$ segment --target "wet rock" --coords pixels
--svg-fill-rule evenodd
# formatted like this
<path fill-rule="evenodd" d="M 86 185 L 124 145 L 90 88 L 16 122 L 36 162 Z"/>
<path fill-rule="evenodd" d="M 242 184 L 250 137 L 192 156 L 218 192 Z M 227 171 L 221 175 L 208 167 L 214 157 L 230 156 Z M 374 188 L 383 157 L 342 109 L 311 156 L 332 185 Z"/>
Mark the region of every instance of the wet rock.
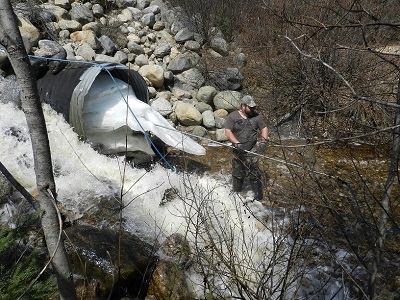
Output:
<path fill-rule="evenodd" d="M 153 270 L 154 270 L 157 259 L 154 253 L 154 247 L 142 241 L 137 237 L 122 231 L 121 246 L 120 250 L 118 247 L 119 241 L 118 236 L 118 232 L 106 229 L 100 229 L 90 226 L 81 225 L 83 226 L 73 226 L 66 229 L 67 236 L 66 247 L 72 263 L 73 272 L 86 279 L 90 282 L 96 282 L 96 295 L 100 297 L 105 297 L 109 295 L 123 295 L 131 297 L 139 297 L 144 298 L 147 292 L 148 283 Z"/>
<path fill-rule="evenodd" d="M 163 244 L 161 248 L 162 253 L 166 255 L 165 259 L 160 260 L 155 269 L 149 284 L 148 295 L 155 296 L 156 299 L 174 299 L 178 300 L 193 299 L 195 298 L 190 291 L 185 279 L 185 275 L 183 270 L 187 267 L 190 260 L 190 249 L 189 244 L 185 237 L 182 234 L 176 233 L 169 236 Z"/>
<path fill-rule="evenodd" d="M 148 293 L 149 296 L 154 296 L 155 299 L 162 300 L 172 299 L 177 300 L 192 300 L 196 298 L 191 293 L 187 285 L 184 274 L 178 267 L 177 265 L 170 261 L 162 260 L 158 264 L 154 272 L 149 284 Z"/>

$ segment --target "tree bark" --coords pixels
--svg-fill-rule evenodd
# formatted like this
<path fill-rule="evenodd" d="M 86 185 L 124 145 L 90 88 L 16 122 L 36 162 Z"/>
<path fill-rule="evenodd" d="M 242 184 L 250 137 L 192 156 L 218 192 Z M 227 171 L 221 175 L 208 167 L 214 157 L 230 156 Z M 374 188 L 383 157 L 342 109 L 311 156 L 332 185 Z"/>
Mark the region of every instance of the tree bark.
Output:
<path fill-rule="evenodd" d="M 61 299 L 72 300 L 77 299 L 72 274 L 64 244 L 60 233 L 62 226 L 58 217 L 58 211 L 56 205 L 56 192 L 51 159 L 50 148 L 44 116 L 38 93 L 35 76 L 23 43 L 21 35 L 18 28 L 17 18 L 15 15 L 9 0 L 0 0 L 0 42 L 5 46 L 12 66 L 17 78 L 21 91 L 22 108 L 25 114 L 30 134 L 34 159 L 34 163 L 36 178 L 36 183 L 39 195 L 39 202 L 42 212 L 41 221 L 52 265 L 57 278 L 58 287 Z"/>

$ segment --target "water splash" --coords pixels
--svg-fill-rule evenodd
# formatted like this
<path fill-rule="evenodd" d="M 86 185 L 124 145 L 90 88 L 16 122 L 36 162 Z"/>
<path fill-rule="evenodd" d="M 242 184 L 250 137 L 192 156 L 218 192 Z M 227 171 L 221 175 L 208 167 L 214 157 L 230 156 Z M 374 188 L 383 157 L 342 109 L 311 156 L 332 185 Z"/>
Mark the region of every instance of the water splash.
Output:
<path fill-rule="evenodd" d="M 184 173 L 177 173 L 157 165 L 149 171 L 125 165 L 121 158 L 104 156 L 92 149 L 89 144 L 82 142 L 62 116 L 58 114 L 47 105 L 43 105 L 53 161 L 58 198 L 60 202 L 70 213 L 72 218 L 79 219 L 98 204 L 95 200 L 101 197 L 112 199 L 123 192 L 123 216 L 125 229 L 140 236 L 146 240 L 163 239 L 173 233 L 182 233 L 188 238 L 193 248 L 201 249 L 207 256 L 211 245 L 217 242 L 222 256 L 238 263 L 238 273 L 234 276 L 239 276 L 253 289 L 260 283 L 259 270 L 270 263 L 274 253 L 273 232 L 259 222 L 263 217 L 271 213 L 256 203 L 244 205 L 241 198 L 231 192 L 227 177 L 222 176 L 216 177 Z M 2 142 L 0 146 L 0 156 L 4 165 L 29 192 L 35 193 L 35 178 L 32 151 L 28 130 L 23 112 L 12 103 L 0 103 L 0 138 Z M 222 274 L 212 273 L 215 286 L 221 293 L 235 293 L 230 280 L 231 276 L 225 277 L 226 270 L 222 269 Z M 200 297 L 204 297 L 203 276 L 191 269 L 190 280 L 193 289 Z M 164 197 L 168 191 L 175 191 L 170 201 L 165 202 Z M 280 258 L 283 262 L 287 250 L 283 247 Z M 275 271 L 285 267 L 276 262 Z M 279 284 L 279 280 L 275 279 L 270 281 Z"/>

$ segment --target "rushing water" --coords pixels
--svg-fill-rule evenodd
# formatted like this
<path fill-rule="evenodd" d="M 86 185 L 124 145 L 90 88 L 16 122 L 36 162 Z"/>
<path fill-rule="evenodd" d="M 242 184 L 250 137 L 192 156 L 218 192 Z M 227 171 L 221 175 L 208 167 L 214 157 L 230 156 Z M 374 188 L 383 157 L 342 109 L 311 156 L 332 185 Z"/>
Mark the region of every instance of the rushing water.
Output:
<path fill-rule="evenodd" d="M 221 242 L 222 252 L 229 251 L 228 255 L 243 264 L 243 277 L 248 279 L 249 285 L 256 286 L 259 282 L 255 271 L 266 263 L 266 259 L 271 259 L 274 232 L 259 221 L 268 219 L 273 213 L 258 202 L 245 204 L 246 196 L 238 197 L 230 192 L 229 176 L 226 170 L 212 170 L 213 176 L 203 173 L 196 173 L 179 172 L 157 165 L 148 170 L 133 167 L 124 163 L 123 159 L 104 156 L 97 153 L 86 143 L 82 142 L 63 118 L 47 106 L 44 106 L 49 136 L 59 203 L 63 205 L 70 219 L 79 220 L 89 211 L 95 209 L 99 198 L 109 198 L 118 206 L 119 196 L 123 194 L 122 201 L 126 206 L 123 210 L 124 226 L 126 230 L 136 233 L 146 240 L 162 242 L 170 234 L 178 232 L 187 236 L 193 247 L 207 249 L 213 234 L 216 240 L 231 237 L 231 243 Z M 6 104 L 0 103 L 0 156 L 3 164 L 28 191 L 35 195 L 35 178 L 30 140 L 23 112 L 11 103 Z M 202 294 L 203 278 L 194 271 L 190 275 L 190 281 L 200 297 Z M 231 281 L 214 273 L 216 285 L 223 291 Z M 337 281 L 327 284 L 328 289 L 332 284 L 332 294 L 336 291 Z M 304 291 L 305 292 L 312 287 L 312 277 Z M 170 200 L 165 199 L 169 191 L 174 191 Z M 341 292 L 334 299 L 342 299 Z M 276 269 L 281 268 L 277 262 Z M 281 255 L 286 255 L 284 250 Z M 212 227 L 218 224 L 218 228 Z"/>

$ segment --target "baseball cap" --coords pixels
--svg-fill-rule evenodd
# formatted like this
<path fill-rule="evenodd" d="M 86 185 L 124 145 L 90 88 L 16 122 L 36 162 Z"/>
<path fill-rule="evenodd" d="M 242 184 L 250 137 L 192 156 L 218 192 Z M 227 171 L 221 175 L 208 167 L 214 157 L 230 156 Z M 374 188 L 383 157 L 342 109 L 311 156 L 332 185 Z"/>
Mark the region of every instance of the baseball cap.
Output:
<path fill-rule="evenodd" d="M 257 106 L 252 96 L 248 95 L 247 95 L 241 98 L 241 104 L 244 104 L 252 108 L 252 107 L 256 107 Z"/>

